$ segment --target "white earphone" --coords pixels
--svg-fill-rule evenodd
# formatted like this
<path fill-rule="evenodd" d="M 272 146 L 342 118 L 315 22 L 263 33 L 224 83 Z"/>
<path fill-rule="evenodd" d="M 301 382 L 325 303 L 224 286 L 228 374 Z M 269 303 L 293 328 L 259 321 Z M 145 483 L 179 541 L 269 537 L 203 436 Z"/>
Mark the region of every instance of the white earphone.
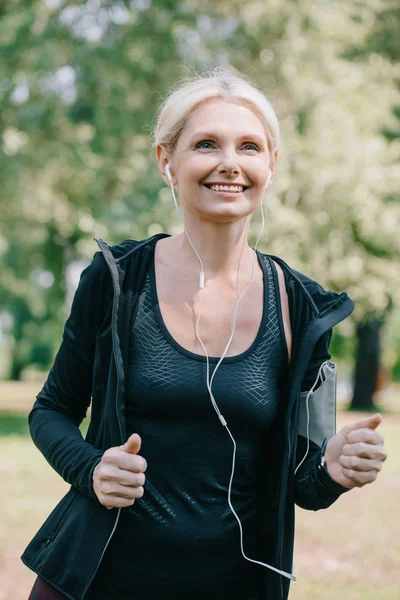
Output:
<path fill-rule="evenodd" d="M 166 174 L 168 179 L 169 183 L 172 184 L 172 179 L 170 171 L 169 164 L 167 163 L 165 167 Z"/>
<path fill-rule="evenodd" d="M 209 377 L 209 360 L 207 351 L 199 335 L 198 330 L 201 312 L 201 294 L 200 297 L 200 305 L 196 325 L 196 335 L 204 350 L 207 362 L 207 386 L 210 396 L 211 401 L 220 421 L 227 431 L 233 443 L 234 448 L 233 453 L 232 469 L 229 483 L 228 494 L 228 503 L 238 523 L 240 531 L 240 539 L 241 551 L 244 558 L 250 562 L 263 566 L 291 580 L 296 581 L 296 577 L 292 574 L 281 570 L 275 567 L 259 561 L 250 558 L 245 555 L 243 545 L 243 531 L 241 522 L 231 503 L 231 488 L 234 475 L 236 452 L 236 443 L 228 427 L 228 425 L 224 417 L 221 413 L 211 390 L 212 381 L 218 368 L 226 354 L 233 338 L 236 324 L 236 316 L 238 307 L 241 300 L 253 281 L 254 267 L 254 261 L 256 254 L 256 249 L 264 228 L 265 222 L 262 203 L 261 201 L 262 224 L 262 228 L 255 245 L 252 266 L 251 279 L 247 286 L 240 296 L 234 310 L 233 326 L 231 334 L 225 349 L 214 370 L 211 379 Z M 172 194 L 176 210 L 181 221 L 186 235 L 199 260 L 201 267 L 199 282 L 200 290 L 204 288 L 204 268 L 203 263 L 186 230 L 185 225 L 180 212 L 176 198 L 169 166 L 168 162 L 165 167 L 166 174 L 171 187 Z M 266 187 L 268 187 L 272 174 L 271 168 L 269 171 Z M 238 290 L 238 284 L 239 268 L 238 266 L 237 275 L 236 287 Z"/>

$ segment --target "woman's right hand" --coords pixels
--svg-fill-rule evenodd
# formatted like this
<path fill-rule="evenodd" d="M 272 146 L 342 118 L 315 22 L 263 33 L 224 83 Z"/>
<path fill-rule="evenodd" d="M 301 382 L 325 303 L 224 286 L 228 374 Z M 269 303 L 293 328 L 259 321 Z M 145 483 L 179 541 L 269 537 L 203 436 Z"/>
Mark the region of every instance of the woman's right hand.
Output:
<path fill-rule="evenodd" d="M 141 439 L 139 435 L 135 433 L 130 436 L 125 444 L 121 446 L 111 448 L 105 451 L 100 462 L 98 463 L 93 472 L 93 489 L 100 503 L 109 509 L 117 507 L 117 508 L 130 506 L 134 504 L 135 500 L 142 497 L 144 493 L 144 489 L 145 477 L 144 472 L 147 467 L 147 463 L 145 459 L 138 455 L 141 445 Z"/>

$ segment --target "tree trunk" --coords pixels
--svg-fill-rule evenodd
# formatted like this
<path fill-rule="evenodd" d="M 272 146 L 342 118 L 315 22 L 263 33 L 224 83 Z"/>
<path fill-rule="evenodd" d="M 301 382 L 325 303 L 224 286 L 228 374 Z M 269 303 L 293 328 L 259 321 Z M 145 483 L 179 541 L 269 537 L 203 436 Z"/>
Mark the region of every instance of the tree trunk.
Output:
<path fill-rule="evenodd" d="M 16 351 L 12 353 L 12 355 L 10 369 L 9 379 L 13 381 L 20 381 L 23 369 L 25 366 L 24 361 L 20 360 L 18 356 L 18 354 L 19 356 L 18 349 Z"/>
<path fill-rule="evenodd" d="M 356 362 L 354 393 L 349 410 L 375 411 L 374 399 L 374 395 L 377 389 L 378 375 L 380 367 L 381 355 L 381 341 L 380 336 L 383 323 L 383 319 L 372 319 L 358 325 L 356 330 L 358 342 L 358 346 Z"/>
<path fill-rule="evenodd" d="M 32 316 L 25 299 L 21 298 L 15 298 L 11 310 L 13 321 L 12 334 L 14 341 L 12 351 L 9 380 L 18 381 L 21 379 L 22 370 L 26 365 L 26 352 L 24 340 L 24 330 L 26 323 L 31 320 Z"/>

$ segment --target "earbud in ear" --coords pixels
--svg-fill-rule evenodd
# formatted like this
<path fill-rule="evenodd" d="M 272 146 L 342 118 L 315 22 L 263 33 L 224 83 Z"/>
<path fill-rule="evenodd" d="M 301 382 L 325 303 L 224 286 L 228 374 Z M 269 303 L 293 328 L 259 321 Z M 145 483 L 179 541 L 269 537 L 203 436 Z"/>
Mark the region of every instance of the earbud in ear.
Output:
<path fill-rule="evenodd" d="M 172 184 L 172 179 L 170 171 L 169 164 L 167 163 L 165 167 L 165 171 L 166 171 L 167 178 L 170 184 Z"/>

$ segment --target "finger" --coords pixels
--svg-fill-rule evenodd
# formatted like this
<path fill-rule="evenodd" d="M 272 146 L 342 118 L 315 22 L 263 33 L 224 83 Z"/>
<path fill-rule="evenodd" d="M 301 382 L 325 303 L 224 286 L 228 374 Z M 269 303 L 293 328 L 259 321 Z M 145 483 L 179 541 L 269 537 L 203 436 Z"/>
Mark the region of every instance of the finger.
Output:
<path fill-rule="evenodd" d="M 365 472 L 352 470 L 352 469 L 343 468 L 343 474 L 350 480 L 358 487 L 361 487 L 369 483 L 372 483 L 377 477 L 378 472 L 375 470 Z"/>
<path fill-rule="evenodd" d="M 375 445 L 367 443 L 361 442 L 356 443 L 345 444 L 342 450 L 342 454 L 346 456 L 357 456 L 362 458 L 386 460 L 387 454 L 383 446 L 379 445 Z"/>
<path fill-rule="evenodd" d="M 372 429 L 364 428 L 363 429 L 359 429 L 352 431 L 348 434 L 347 439 L 348 443 L 364 442 L 371 444 L 383 444 L 384 440 L 383 436 L 377 431 Z"/>
<path fill-rule="evenodd" d="M 99 486 L 100 492 L 102 496 L 110 498 L 125 498 L 129 500 L 140 498 L 144 495 L 144 487 L 140 485 L 141 486 L 135 486 L 121 485 L 114 482 L 102 482 Z"/>
<path fill-rule="evenodd" d="M 146 478 L 144 473 L 133 473 L 129 471 L 120 471 L 121 475 L 118 481 L 119 484 L 123 486 L 133 487 L 137 487 L 145 485 L 145 480 Z"/>
<path fill-rule="evenodd" d="M 110 506 L 116 498 L 129 500 L 141 498 L 144 494 L 144 487 L 142 486 L 135 487 L 127 486 L 122 486 L 113 482 L 112 484 L 105 482 L 100 487 L 100 494 L 101 498 L 105 500 Z"/>
<path fill-rule="evenodd" d="M 342 431 L 348 434 L 352 431 L 359 429 L 367 428 L 372 429 L 376 429 L 380 424 L 384 420 L 381 414 L 377 413 L 377 414 L 367 417 L 357 422 L 348 425 L 344 427 Z"/>
<path fill-rule="evenodd" d="M 347 456 L 341 455 L 339 461 L 342 467 L 354 471 L 372 471 L 374 470 L 378 472 L 382 470 L 382 461 L 377 459 L 373 459 L 361 458 L 357 456 Z"/>
<path fill-rule="evenodd" d="M 137 473 L 146 471 L 147 467 L 147 462 L 143 457 L 125 452 L 119 452 L 116 460 L 116 464 L 119 469 Z"/>
<path fill-rule="evenodd" d="M 105 465 L 101 471 L 95 472 L 94 481 L 96 488 L 96 493 L 112 494 L 116 493 L 118 496 L 118 490 L 125 488 L 122 495 L 126 496 L 127 492 L 126 488 L 135 488 L 144 486 L 146 480 L 144 473 L 134 473 L 130 471 L 122 470 L 115 467 L 115 465 Z"/>
<path fill-rule="evenodd" d="M 132 454 L 136 454 L 140 451 L 141 445 L 141 438 L 137 433 L 133 433 L 128 439 L 124 445 L 120 446 L 120 449 L 124 451 L 125 452 Z"/>
<path fill-rule="evenodd" d="M 100 500 L 101 504 L 110 510 L 113 508 L 124 508 L 132 506 L 136 502 L 136 498 L 128 499 L 120 497 L 106 497 L 106 496 Z"/>

